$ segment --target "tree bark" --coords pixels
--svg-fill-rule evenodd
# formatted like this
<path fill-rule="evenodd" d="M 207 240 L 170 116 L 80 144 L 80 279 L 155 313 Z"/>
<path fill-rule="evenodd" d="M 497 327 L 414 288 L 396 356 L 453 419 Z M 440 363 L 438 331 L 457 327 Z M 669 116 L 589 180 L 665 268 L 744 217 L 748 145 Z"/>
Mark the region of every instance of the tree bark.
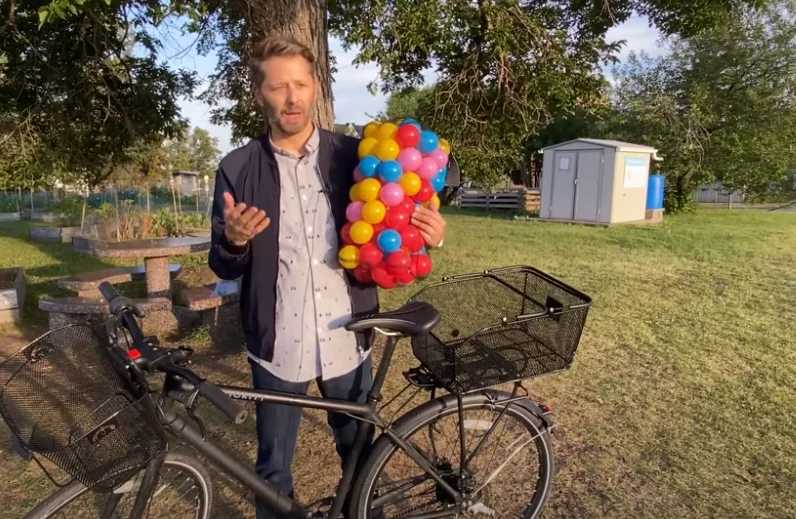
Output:
<path fill-rule="evenodd" d="M 238 0 L 237 5 L 239 12 L 249 25 L 250 43 L 243 58 L 247 60 L 251 46 L 255 42 L 273 34 L 287 35 L 292 36 L 309 47 L 316 58 L 315 71 L 319 81 L 318 97 L 314 107 L 313 119 L 319 127 L 333 131 L 334 119 L 330 59 L 328 44 L 327 11 L 327 0 Z"/>

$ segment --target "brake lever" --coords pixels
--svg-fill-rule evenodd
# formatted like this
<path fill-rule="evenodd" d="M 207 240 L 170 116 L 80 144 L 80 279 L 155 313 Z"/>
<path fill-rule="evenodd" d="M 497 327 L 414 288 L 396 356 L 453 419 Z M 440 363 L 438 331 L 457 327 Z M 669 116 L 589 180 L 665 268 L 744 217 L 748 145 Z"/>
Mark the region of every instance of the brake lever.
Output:
<path fill-rule="evenodd" d="M 198 425 L 203 441 L 206 439 L 206 430 L 204 426 L 202 421 L 197 417 L 194 410 L 196 406 L 195 405 L 197 398 L 198 390 L 194 390 L 191 395 L 190 399 L 193 401 L 190 407 L 186 407 L 186 412 L 189 418 L 191 418 Z"/>

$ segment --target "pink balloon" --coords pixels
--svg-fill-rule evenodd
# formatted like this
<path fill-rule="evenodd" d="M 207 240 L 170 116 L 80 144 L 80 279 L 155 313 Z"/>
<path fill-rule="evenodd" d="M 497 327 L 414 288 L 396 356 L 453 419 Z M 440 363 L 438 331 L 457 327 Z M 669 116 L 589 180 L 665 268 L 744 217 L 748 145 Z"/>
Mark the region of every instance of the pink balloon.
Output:
<path fill-rule="evenodd" d="M 363 180 L 365 178 L 360 171 L 358 166 L 354 169 L 353 176 L 355 182 L 359 182 Z"/>
<path fill-rule="evenodd" d="M 438 148 L 431 152 L 428 156 L 436 162 L 438 166 L 438 170 L 443 168 L 447 166 L 448 160 L 448 155 L 442 148 Z"/>
<path fill-rule="evenodd" d="M 396 183 L 388 183 L 381 187 L 380 196 L 381 201 L 388 207 L 397 206 L 403 202 L 405 195 L 403 187 Z"/>
<path fill-rule="evenodd" d="M 414 148 L 405 148 L 399 152 L 397 159 L 398 162 L 401 166 L 404 172 L 411 171 L 416 171 L 420 167 L 423 158 L 421 152 Z"/>
<path fill-rule="evenodd" d="M 423 157 L 420 167 L 415 172 L 422 178 L 420 179 L 430 180 L 437 174 L 440 168 L 437 163 L 433 158 L 429 157 Z"/>
<path fill-rule="evenodd" d="M 357 201 L 349 204 L 346 210 L 346 217 L 349 222 L 355 222 L 361 219 L 361 215 L 363 206 L 363 202 Z"/>

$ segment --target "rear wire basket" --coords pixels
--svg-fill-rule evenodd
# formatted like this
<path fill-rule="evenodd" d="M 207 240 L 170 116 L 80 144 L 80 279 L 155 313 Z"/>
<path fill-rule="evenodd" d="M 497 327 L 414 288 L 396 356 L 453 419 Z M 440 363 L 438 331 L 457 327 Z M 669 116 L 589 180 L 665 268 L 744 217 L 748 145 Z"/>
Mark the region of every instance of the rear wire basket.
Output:
<path fill-rule="evenodd" d="M 413 353 L 449 392 L 462 393 L 506 383 L 527 379 L 569 368 L 573 361 L 591 304 L 589 297 L 558 280 L 532 267 L 520 266 L 492 270 L 477 274 L 451 277 L 423 289 L 409 300 L 430 303 L 441 313 L 441 321 L 430 333 L 412 339 Z"/>
<path fill-rule="evenodd" d="M 122 485 L 140 470 L 154 457 L 166 449 L 166 437 L 149 394 L 137 394 L 128 383 L 114 368 L 104 342 L 90 326 L 73 325 L 54 330 L 42 336 L 11 357 L 0 366 L 0 414 L 26 449 L 47 459 L 95 492 L 107 493 Z"/>

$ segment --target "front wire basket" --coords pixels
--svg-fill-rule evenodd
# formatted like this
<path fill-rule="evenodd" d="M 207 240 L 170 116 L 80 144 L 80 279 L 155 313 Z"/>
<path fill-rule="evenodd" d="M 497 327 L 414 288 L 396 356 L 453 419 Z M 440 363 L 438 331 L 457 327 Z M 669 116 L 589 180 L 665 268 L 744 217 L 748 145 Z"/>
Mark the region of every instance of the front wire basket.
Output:
<path fill-rule="evenodd" d="M 492 270 L 477 274 L 452 277 L 424 288 L 409 300 L 429 303 L 441 313 L 441 321 L 429 334 L 412 339 L 413 353 L 446 389 L 454 393 L 463 393 L 497 385 L 531 378 L 569 368 L 573 362 L 591 303 L 589 296 L 532 267 L 520 266 Z"/>
<path fill-rule="evenodd" d="M 27 450 L 44 457 L 95 492 L 108 493 L 123 484 L 166 448 L 166 437 L 149 394 L 135 391 L 128 381 L 115 370 L 103 339 L 88 325 L 71 325 L 56 329 L 35 340 L 0 365 L 0 414 Z"/>

